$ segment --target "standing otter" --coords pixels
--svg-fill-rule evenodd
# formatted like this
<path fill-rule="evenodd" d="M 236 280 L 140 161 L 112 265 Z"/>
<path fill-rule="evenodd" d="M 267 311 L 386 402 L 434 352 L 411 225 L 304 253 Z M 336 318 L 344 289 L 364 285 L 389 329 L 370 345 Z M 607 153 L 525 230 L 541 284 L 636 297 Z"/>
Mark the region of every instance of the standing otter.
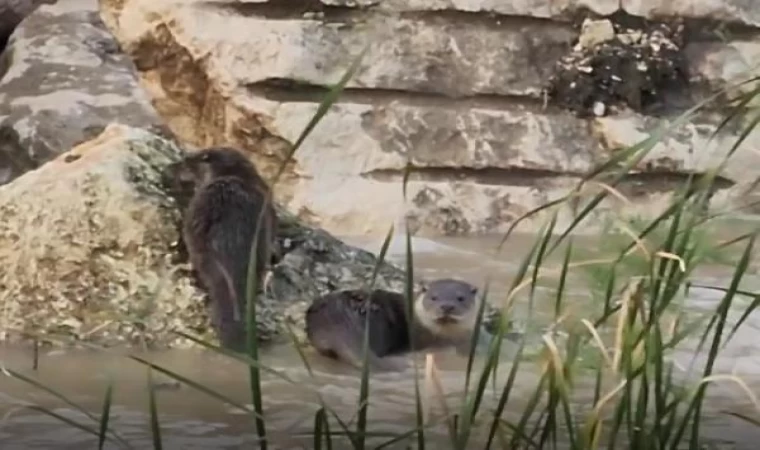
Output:
<path fill-rule="evenodd" d="M 197 151 L 187 156 L 173 169 L 178 183 L 192 184 L 195 190 L 184 215 L 182 233 L 190 261 L 202 285 L 208 292 L 211 305 L 211 317 L 222 346 L 236 350 L 244 350 L 246 339 L 246 326 L 245 313 L 249 258 L 260 215 L 262 215 L 256 246 L 256 267 L 255 274 L 258 286 L 264 289 L 269 280 L 273 241 L 275 237 L 276 213 L 271 201 L 266 198 L 271 194 L 269 188 L 254 166 L 242 153 L 227 147 L 217 147 Z M 262 277 L 266 272 L 267 278 L 262 282 Z"/>
<path fill-rule="evenodd" d="M 440 279 L 429 283 L 415 301 L 410 325 L 407 315 L 405 295 L 381 289 L 370 291 L 369 346 L 368 362 L 373 368 L 381 370 L 396 370 L 402 367 L 401 362 L 388 358 L 412 351 L 409 331 L 413 332 L 415 350 L 454 347 L 460 352 L 468 352 L 472 334 L 475 329 L 481 300 L 478 296 L 478 289 L 467 282 L 451 279 Z M 342 360 L 356 366 L 361 366 L 366 311 L 365 304 L 368 292 L 359 288 L 329 293 L 316 299 L 306 311 L 306 330 L 309 341 L 318 352 L 326 356 Z M 479 348 L 488 343 L 489 334 L 482 328 L 479 334 Z"/>

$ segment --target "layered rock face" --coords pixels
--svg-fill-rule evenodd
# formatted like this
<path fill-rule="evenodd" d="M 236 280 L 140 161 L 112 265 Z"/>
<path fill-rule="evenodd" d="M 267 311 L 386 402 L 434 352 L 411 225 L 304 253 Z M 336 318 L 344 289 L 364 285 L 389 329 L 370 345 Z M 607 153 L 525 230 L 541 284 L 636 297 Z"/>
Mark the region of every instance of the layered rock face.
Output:
<path fill-rule="evenodd" d="M 66 0 L 53 5 L 43 5 L 27 18 L 16 28 L 0 62 L 0 185 L 7 183 L 29 170 L 34 169 L 74 146 L 98 135 L 108 123 L 115 121 L 139 127 L 163 129 L 162 122 L 151 105 L 149 98 L 139 86 L 131 60 L 120 51 L 119 45 L 102 23 L 95 1 L 79 0 Z"/>
<path fill-rule="evenodd" d="M 760 11 L 747 1 L 563 0 L 482 1 L 474 0 L 296 1 L 100 0 L 102 18 L 133 60 L 156 108 L 179 138 L 194 145 L 231 144 L 247 150 L 264 173 L 271 175 L 315 112 L 327 86 L 336 83 L 367 44 L 369 48 L 347 90 L 296 153 L 276 191 L 280 201 L 292 211 L 338 233 L 385 233 L 391 224 L 408 215 L 414 232 L 432 234 L 490 233 L 504 231 L 520 215 L 568 192 L 584 173 L 618 149 L 638 142 L 667 116 L 705 96 L 707 92 L 747 74 L 760 59 Z M 683 17 L 686 27 L 673 53 L 683 60 L 683 78 L 675 78 L 674 88 L 660 89 L 648 103 L 663 102 L 658 111 L 591 104 L 591 118 L 559 106 L 546 94 L 548 83 L 579 44 L 600 40 L 593 36 L 578 40 L 582 26 L 570 18 L 588 14 L 614 15 L 615 34 L 625 28 L 626 41 L 632 46 L 648 29 L 626 14 L 650 18 Z M 720 112 L 703 114 L 658 146 L 620 188 L 631 203 L 606 203 L 606 208 L 623 208 L 627 214 L 656 215 L 670 191 L 690 173 L 707 170 L 727 152 L 738 132 L 730 129 L 710 140 L 720 120 Z M 758 156 L 750 150 L 740 152 L 722 175 L 713 204 L 728 209 L 752 197 Z M 401 180 L 408 162 L 413 169 L 404 199 Z M 717 21 L 725 21 L 722 34 L 710 31 Z M 680 82 L 679 101 L 667 99 Z M 622 82 L 636 84 L 638 75 L 630 75 Z M 655 39 L 639 45 L 661 46 Z M 537 224 L 527 220 L 523 225 L 532 230 Z M 756 132 L 745 147 L 759 141 Z"/>

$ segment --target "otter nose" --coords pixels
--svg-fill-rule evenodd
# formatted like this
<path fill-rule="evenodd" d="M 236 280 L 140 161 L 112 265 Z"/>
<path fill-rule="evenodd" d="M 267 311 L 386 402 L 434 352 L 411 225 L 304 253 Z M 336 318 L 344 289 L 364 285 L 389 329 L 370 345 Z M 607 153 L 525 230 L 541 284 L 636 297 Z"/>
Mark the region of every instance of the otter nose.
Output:
<path fill-rule="evenodd" d="M 447 315 L 452 315 L 455 311 L 455 306 L 453 305 L 446 304 L 440 306 L 441 312 Z"/>

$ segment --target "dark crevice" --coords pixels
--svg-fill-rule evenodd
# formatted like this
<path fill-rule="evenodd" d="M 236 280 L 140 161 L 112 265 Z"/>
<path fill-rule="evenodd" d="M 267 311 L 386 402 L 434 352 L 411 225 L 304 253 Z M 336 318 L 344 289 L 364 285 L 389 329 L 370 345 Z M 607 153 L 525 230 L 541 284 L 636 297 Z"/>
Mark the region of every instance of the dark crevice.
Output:
<path fill-rule="evenodd" d="M 543 114 L 559 110 L 548 105 L 544 111 L 543 98 L 519 95 L 478 94 L 469 96 L 461 96 L 447 95 L 432 91 L 436 87 L 432 86 L 429 92 L 410 91 L 401 89 L 367 88 L 344 88 L 336 103 L 366 104 L 371 105 L 385 104 L 397 101 L 409 106 L 480 108 L 500 110 L 513 110 L 520 107 L 532 110 L 542 110 Z M 320 103 L 329 90 L 329 88 L 306 82 L 282 78 L 270 78 L 245 86 L 252 95 L 279 102 L 297 102 Z"/>
<path fill-rule="evenodd" d="M 208 6 L 231 10 L 243 16 L 256 16 L 273 20 L 289 20 L 308 19 L 311 13 L 314 20 L 327 21 L 347 21 L 358 17 L 367 18 L 367 14 L 373 14 L 379 16 L 392 16 L 421 21 L 433 21 L 440 20 L 456 24 L 478 25 L 488 28 L 521 27 L 528 25 L 543 25 L 556 29 L 565 26 L 570 27 L 570 22 L 548 18 L 498 13 L 490 11 L 465 11 L 448 8 L 432 10 L 417 10 L 413 9 L 395 12 L 375 5 L 354 7 L 335 5 L 326 5 L 318 0 L 301 0 L 271 1 L 263 3 L 248 3 L 213 0 L 203 2 Z"/>
<path fill-rule="evenodd" d="M 435 87 L 431 85 L 431 91 L 424 92 L 399 89 L 369 88 L 345 88 L 335 103 L 381 105 L 396 101 L 408 106 L 458 108 L 479 108 L 493 110 L 515 110 L 520 109 L 543 114 L 562 114 L 564 110 L 550 103 L 546 104 L 541 96 L 492 94 L 476 94 L 468 96 L 447 95 L 433 91 Z M 284 78 L 269 78 L 245 86 L 252 95 L 272 101 L 287 103 L 321 103 L 329 88 L 307 82 Z M 689 96 L 681 96 L 677 93 L 667 92 L 665 101 L 652 105 L 643 113 L 658 117 L 681 114 L 694 105 L 696 101 L 711 94 L 715 88 L 705 81 L 691 82 L 688 88 Z M 724 103 L 712 102 L 704 106 L 705 111 L 722 110 Z"/>
<path fill-rule="evenodd" d="M 368 8 L 363 8 L 325 5 L 318 0 L 300 0 L 272 1 L 261 3 L 255 3 L 231 1 L 216 1 L 212 0 L 202 3 L 208 6 L 225 10 L 233 11 L 238 15 L 247 17 L 255 16 L 271 20 L 289 20 L 306 19 L 305 15 L 312 14 L 319 14 L 319 20 L 326 21 L 345 21 L 363 14 Z"/>
<path fill-rule="evenodd" d="M 520 28 L 527 25 L 532 26 L 542 26 L 556 30 L 563 28 L 571 30 L 571 23 L 550 18 L 496 13 L 497 12 L 466 11 L 451 9 L 438 9 L 436 10 L 421 10 L 405 11 L 398 14 L 403 18 L 412 19 L 422 21 L 430 21 L 441 20 L 458 24 L 479 25 L 485 28 L 499 29 L 508 28 Z"/>
<path fill-rule="evenodd" d="M 410 170 L 409 181 L 448 182 L 467 181 L 485 185 L 502 186 L 533 186 L 542 181 L 566 178 L 576 178 L 582 176 L 579 174 L 542 169 L 520 168 L 507 168 L 487 167 L 483 168 L 451 167 L 415 167 Z M 404 169 L 376 169 L 362 174 L 363 177 L 386 182 L 401 181 L 405 173 Z"/>
<path fill-rule="evenodd" d="M 577 31 L 585 18 L 607 18 L 629 28 L 642 28 L 653 21 L 641 16 L 632 15 L 621 9 L 610 15 L 601 15 L 581 6 L 570 12 L 559 14 L 549 18 L 512 14 L 505 14 L 492 11 L 465 11 L 448 8 L 432 10 L 410 10 L 393 12 L 376 5 L 356 6 L 326 5 L 318 0 L 272 0 L 262 3 L 251 3 L 217 0 L 211 0 L 204 3 L 210 6 L 232 10 L 243 16 L 255 16 L 275 20 L 285 20 L 304 19 L 306 14 L 320 14 L 313 19 L 328 21 L 339 21 L 352 19 L 358 17 L 367 17 L 367 13 L 386 15 L 396 15 L 406 18 L 424 21 L 442 20 L 457 24 L 480 25 L 487 27 L 519 27 L 527 25 L 546 25 L 555 29 L 562 26 L 573 27 Z M 760 36 L 760 27 L 756 27 L 734 20 L 719 20 L 708 18 L 681 16 L 657 16 L 654 20 L 665 23 L 681 22 L 685 25 L 687 42 L 704 41 L 720 41 L 725 35 L 732 39 L 750 39 Z"/>
<path fill-rule="evenodd" d="M 504 168 L 489 167 L 485 168 L 447 167 L 413 167 L 408 180 L 435 182 L 447 182 L 466 181 L 484 185 L 526 187 L 539 186 L 543 183 L 564 179 L 571 180 L 580 180 L 585 174 L 580 172 L 558 171 L 518 167 Z M 628 174 L 618 187 L 627 192 L 643 189 L 646 193 L 671 191 L 687 182 L 690 177 L 700 177 L 701 173 L 676 172 L 652 170 L 645 172 L 633 172 Z M 363 177 L 385 182 L 401 181 L 404 176 L 404 169 L 376 169 L 362 174 Z M 714 189 L 720 190 L 732 187 L 735 183 L 728 178 L 717 176 L 714 183 Z"/>

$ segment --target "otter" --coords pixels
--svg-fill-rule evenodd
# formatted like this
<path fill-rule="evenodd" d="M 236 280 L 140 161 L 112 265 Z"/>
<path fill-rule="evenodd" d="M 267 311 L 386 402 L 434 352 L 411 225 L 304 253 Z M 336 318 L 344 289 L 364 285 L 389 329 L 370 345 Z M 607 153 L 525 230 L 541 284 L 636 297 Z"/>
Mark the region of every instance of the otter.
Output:
<path fill-rule="evenodd" d="M 271 200 L 269 187 L 259 174 L 254 165 L 241 152 L 229 147 L 212 147 L 188 154 L 172 170 L 178 184 L 193 185 L 193 192 L 183 217 L 182 236 L 191 265 L 202 287 L 207 291 L 211 307 L 211 320 L 222 346 L 237 351 L 244 350 L 246 341 L 246 297 L 250 254 L 260 215 L 261 221 L 256 243 L 256 269 L 254 273 L 259 289 L 266 290 L 270 280 L 275 234 L 277 223 L 275 210 Z"/>
<path fill-rule="evenodd" d="M 414 302 L 412 318 L 408 318 L 405 295 L 382 289 L 365 290 L 351 289 L 332 292 L 315 299 L 306 312 L 306 334 L 311 345 L 322 355 L 346 362 L 356 367 L 361 367 L 367 300 L 369 295 L 369 351 L 367 355 L 368 362 L 374 370 L 391 371 L 402 369 L 405 364 L 396 357 L 412 351 L 453 347 L 460 353 L 468 353 L 473 333 L 476 327 L 481 301 L 476 287 L 464 281 L 449 278 L 435 280 L 424 287 Z M 481 327 L 477 344 L 478 351 L 482 351 L 490 342 L 491 334 Z"/>

